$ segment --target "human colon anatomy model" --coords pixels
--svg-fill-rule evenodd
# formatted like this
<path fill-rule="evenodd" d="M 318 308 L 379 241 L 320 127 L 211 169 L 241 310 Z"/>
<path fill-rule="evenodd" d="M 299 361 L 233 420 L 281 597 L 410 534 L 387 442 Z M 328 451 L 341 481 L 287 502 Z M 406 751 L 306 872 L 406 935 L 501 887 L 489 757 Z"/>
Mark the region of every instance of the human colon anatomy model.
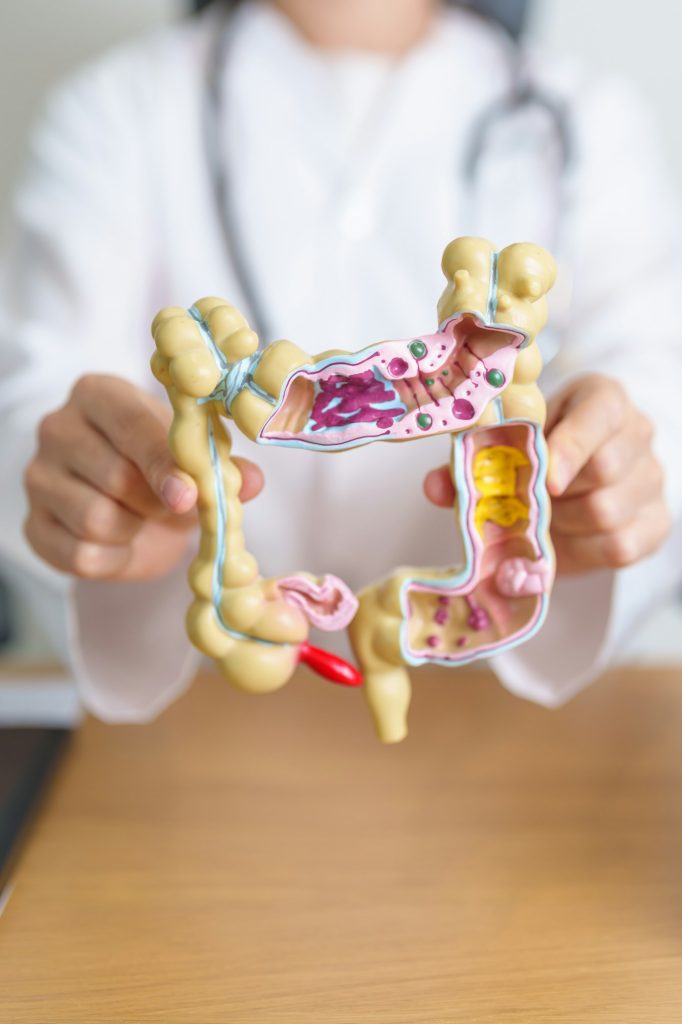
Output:
<path fill-rule="evenodd" d="M 189 310 L 173 307 L 162 310 L 151 325 L 156 346 L 151 369 L 167 390 L 174 412 L 169 442 L 176 462 L 197 484 L 201 541 L 188 575 L 194 599 L 187 616 L 187 631 L 196 648 L 215 659 L 229 682 L 252 692 L 269 692 L 287 683 L 301 660 L 335 682 L 363 686 L 380 740 L 396 743 L 406 735 L 410 688 L 408 668 L 429 663 L 454 667 L 507 650 L 534 636 L 546 616 L 555 563 L 549 537 L 549 503 L 546 491 L 545 403 L 537 384 L 542 362 L 535 337 L 547 320 L 546 295 L 555 280 L 555 262 L 545 250 L 523 242 L 498 251 L 488 240 L 461 237 L 448 245 L 441 261 L 447 283 L 438 305 L 438 330 L 398 341 L 383 341 L 354 353 L 331 351 L 312 357 L 287 340 L 262 348 L 240 312 L 219 298 L 204 298 Z M 334 452 L 377 441 L 410 442 L 441 432 L 452 435 L 451 471 L 456 493 L 454 514 L 465 552 L 460 564 L 441 568 L 400 568 L 354 595 L 339 578 L 296 572 L 281 578 L 264 578 L 253 555 L 246 550 L 242 531 L 241 476 L 232 459 L 225 417 L 256 443 Z M 308 642 L 310 626 L 327 631 L 347 628 L 359 669 Z"/>

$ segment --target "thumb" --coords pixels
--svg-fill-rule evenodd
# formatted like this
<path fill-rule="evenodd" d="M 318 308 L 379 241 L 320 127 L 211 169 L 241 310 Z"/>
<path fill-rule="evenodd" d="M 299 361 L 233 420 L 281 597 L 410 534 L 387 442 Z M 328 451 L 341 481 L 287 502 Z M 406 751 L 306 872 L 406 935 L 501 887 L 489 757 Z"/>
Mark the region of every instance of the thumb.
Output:
<path fill-rule="evenodd" d="M 239 497 L 242 502 L 250 501 L 260 493 L 264 485 L 264 480 L 262 472 L 259 467 L 249 460 L 237 456 L 232 459 L 241 473 L 242 481 Z"/>
<path fill-rule="evenodd" d="M 74 400 L 89 422 L 103 433 L 117 451 L 136 465 L 163 506 L 174 513 L 182 514 L 191 510 L 196 503 L 197 489 L 191 477 L 179 469 L 173 459 L 168 442 L 168 422 L 154 399 L 127 381 L 107 375 L 87 375 L 78 382 L 73 393 Z"/>
<path fill-rule="evenodd" d="M 157 417 L 155 408 L 151 408 L 146 412 L 138 412 L 139 422 L 145 428 L 130 444 L 129 456 L 142 472 L 150 487 L 158 497 L 166 509 L 177 515 L 182 515 L 191 511 L 196 504 L 198 495 L 196 484 L 190 475 L 179 468 L 174 459 L 169 446 L 167 424 Z"/>
<path fill-rule="evenodd" d="M 194 481 L 186 474 L 177 468 L 171 460 L 167 467 L 159 469 L 158 476 L 160 483 L 158 487 L 158 493 L 167 509 L 176 514 L 185 514 L 194 508 L 197 498 L 197 490 Z M 155 491 L 154 481 L 148 477 L 151 486 Z"/>
<path fill-rule="evenodd" d="M 423 486 L 424 492 L 428 500 L 438 507 L 449 508 L 454 504 L 455 496 L 455 491 L 448 466 L 442 466 L 428 472 L 424 480 Z"/>
<path fill-rule="evenodd" d="M 179 515 L 185 514 L 192 511 L 197 501 L 197 488 L 192 478 L 177 467 L 171 458 L 167 464 L 159 466 L 159 474 L 162 478 L 159 489 L 164 503 L 170 510 Z M 236 464 L 242 478 L 239 499 L 243 502 L 248 502 L 260 493 L 264 485 L 264 479 L 260 468 L 250 461 L 239 457 L 234 457 L 232 461 Z"/>

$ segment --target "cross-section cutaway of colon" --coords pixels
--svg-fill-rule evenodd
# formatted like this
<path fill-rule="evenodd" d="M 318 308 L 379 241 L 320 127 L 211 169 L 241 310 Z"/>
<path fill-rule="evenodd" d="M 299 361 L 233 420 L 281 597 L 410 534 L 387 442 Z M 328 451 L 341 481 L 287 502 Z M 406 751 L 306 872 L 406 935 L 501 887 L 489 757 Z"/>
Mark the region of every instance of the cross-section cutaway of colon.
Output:
<path fill-rule="evenodd" d="M 545 403 L 537 383 L 542 361 L 535 338 L 547 319 L 546 295 L 555 279 L 555 263 L 547 251 L 525 242 L 499 250 L 482 238 L 459 238 L 447 246 L 441 263 L 447 283 L 438 304 L 438 330 L 397 341 L 381 341 L 358 352 L 328 351 L 313 358 L 288 340 L 262 347 L 241 313 L 222 299 L 202 299 L 188 310 L 173 306 L 160 311 L 151 328 L 157 348 L 152 358 L 153 373 L 166 387 L 174 412 L 169 442 L 178 467 L 196 482 L 201 533 L 199 550 L 188 575 L 194 596 L 186 624 L 192 643 L 218 663 L 227 680 L 244 689 L 262 693 L 285 685 L 302 660 L 333 681 L 363 686 L 380 740 L 393 743 L 405 737 L 411 690 L 409 668 L 428 663 L 455 666 L 503 652 L 535 635 L 546 617 L 555 563 L 549 536 L 550 507 L 546 489 Z M 280 578 L 264 578 L 243 539 L 239 472 L 232 458 L 226 418 L 256 443 L 334 452 L 377 441 L 409 442 L 441 432 L 452 435 L 451 472 L 455 490 L 454 525 L 462 535 L 464 556 L 460 565 L 399 568 L 354 595 L 340 578 L 296 572 Z M 348 629 L 357 667 L 309 643 L 310 627 L 323 630 Z"/>

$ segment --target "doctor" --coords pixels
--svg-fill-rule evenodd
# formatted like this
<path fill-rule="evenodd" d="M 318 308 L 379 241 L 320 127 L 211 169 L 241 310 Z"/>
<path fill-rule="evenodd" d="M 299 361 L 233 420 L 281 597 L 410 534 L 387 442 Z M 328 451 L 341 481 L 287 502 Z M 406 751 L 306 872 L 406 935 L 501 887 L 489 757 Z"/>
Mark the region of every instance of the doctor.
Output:
<path fill-rule="evenodd" d="M 682 511 L 682 466 L 677 443 L 682 429 L 682 348 L 677 310 L 682 270 L 673 202 L 648 114 L 626 85 L 532 57 L 533 87 L 567 105 L 571 124 L 573 166 L 565 168 L 557 126 L 538 105 L 523 106 L 492 124 L 476 161 L 473 190 L 464 174 L 480 124 L 514 86 L 515 49 L 501 28 L 461 9 L 427 0 L 246 0 L 225 20 L 225 4 L 110 54 L 84 70 L 52 96 L 34 138 L 30 166 L 17 195 L 1 300 L 0 435 L 3 439 L 0 538 L 5 568 L 24 587 L 74 667 L 86 705 L 111 720 L 141 720 L 158 712 L 190 683 L 198 658 L 184 639 L 185 570 L 194 544 L 196 494 L 177 475 L 165 441 L 169 413 L 149 373 L 149 322 L 159 307 L 213 294 L 226 296 L 258 319 L 266 340 L 287 335 L 306 349 L 349 348 L 432 329 L 442 283 L 438 262 L 446 242 L 463 232 L 490 236 L 500 246 L 525 238 L 560 250 L 563 285 L 572 280 L 571 310 L 557 309 L 543 384 L 551 399 L 548 431 L 559 577 L 548 622 L 537 639 L 493 662 L 502 684 L 522 696 L 555 706 L 595 677 L 646 614 L 678 585 L 682 570 L 679 518 Z M 453 560 L 452 489 L 444 469 L 448 442 L 436 437 L 415 445 L 375 445 L 334 457 L 254 447 L 238 437 L 245 499 L 263 493 L 246 511 L 247 539 L 268 574 L 297 569 L 335 572 L 357 587 L 399 563 L 444 564 Z"/>

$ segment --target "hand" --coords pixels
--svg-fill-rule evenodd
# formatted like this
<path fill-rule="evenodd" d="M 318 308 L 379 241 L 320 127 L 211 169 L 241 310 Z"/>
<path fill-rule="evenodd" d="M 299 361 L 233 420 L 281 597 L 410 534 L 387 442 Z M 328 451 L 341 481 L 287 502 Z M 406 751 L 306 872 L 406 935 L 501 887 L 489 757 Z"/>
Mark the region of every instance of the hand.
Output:
<path fill-rule="evenodd" d="M 665 539 L 671 530 L 671 518 L 665 502 L 663 469 L 652 451 L 653 425 L 647 417 L 634 407 L 620 384 L 601 375 L 589 375 L 573 381 L 549 403 L 547 429 L 549 453 L 548 489 L 552 499 L 552 538 L 556 552 L 558 573 L 573 574 L 600 568 L 616 568 L 635 563 L 654 551 Z M 455 497 L 448 470 L 444 467 L 428 473 L 424 485 L 426 496 L 437 505 L 450 505 Z"/>
<path fill-rule="evenodd" d="M 601 568 L 618 568 L 633 564 L 655 551 L 669 535 L 672 523 L 664 495 L 664 470 L 651 449 L 654 430 L 651 420 L 634 406 L 618 381 L 598 375 L 589 375 L 573 381 L 549 403 L 547 428 L 549 455 L 548 489 L 552 499 L 552 536 L 556 551 L 558 572 L 569 574 Z"/>
<path fill-rule="evenodd" d="M 161 576 L 173 568 L 184 554 L 189 531 L 196 523 L 197 490 L 190 477 L 176 467 L 166 441 L 172 413 L 168 406 L 125 380 L 105 375 L 86 375 L 78 381 L 64 406 L 43 419 L 38 430 L 38 448 L 24 475 L 30 510 L 25 525 L 26 536 L 36 553 L 59 570 L 89 579 L 144 580 Z M 241 500 L 253 498 L 263 487 L 262 475 L 254 464 L 235 458 L 243 477 Z"/>

